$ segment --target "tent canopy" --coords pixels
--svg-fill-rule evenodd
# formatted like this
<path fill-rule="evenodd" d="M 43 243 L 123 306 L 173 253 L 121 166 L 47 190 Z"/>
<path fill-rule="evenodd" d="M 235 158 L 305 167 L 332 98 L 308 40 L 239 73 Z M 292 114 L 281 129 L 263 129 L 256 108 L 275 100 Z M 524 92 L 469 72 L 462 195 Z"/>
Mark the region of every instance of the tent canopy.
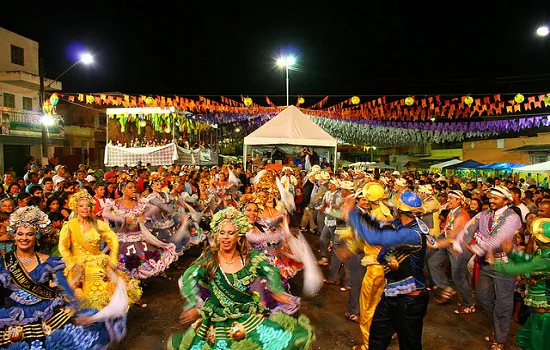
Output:
<path fill-rule="evenodd" d="M 446 161 L 431 165 L 430 168 L 431 169 L 442 169 L 449 166 L 457 164 L 462 163 L 462 161 L 458 159 L 454 159 Z"/>
<path fill-rule="evenodd" d="M 520 172 L 544 173 L 550 171 L 550 161 L 549 161 L 547 162 L 546 162 L 530 165 L 525 166 L 513 169 L 515 170 L 513 171 Z"/>
<path fill-rule="evenodd" d="M 284 110 L 265 124 L 244 138 L 244 145 L 274 145 L 281 144 L 305 146 L 337 147 L 337 140 L 325 131 L 294 106 L 289 106 Z"/>
<path fill-rule="evenodd" d="M 480 166 L 479 169 L 504 170 L 509 170 L 525 166 L 525 164 L 509 163 L 505 162 L 503 163 L 494 163 Z"/>
<path fill-rule="evenodd" d="M 445 169 L 476 169 L 484 165 L 484 164 L 471 159 L 466 161 L 452 165 L 445 167 Z"/>

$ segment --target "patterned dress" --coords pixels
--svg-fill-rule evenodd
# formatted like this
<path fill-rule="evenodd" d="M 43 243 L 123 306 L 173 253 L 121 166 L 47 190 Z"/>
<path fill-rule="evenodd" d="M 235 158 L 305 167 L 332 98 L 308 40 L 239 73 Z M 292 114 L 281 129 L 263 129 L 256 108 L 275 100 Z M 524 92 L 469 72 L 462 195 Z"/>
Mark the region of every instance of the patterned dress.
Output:
<path fill-rule="evenodd" d="M 308 318 L 303 315 L 296 319 L 281 313 L 276 313 L 269 316 L 269 311 L 261 303 L 258 295 L 250 291 L 249 287 L 260 276 L 266 277 L 269 282 L 269 289 L 276 293 L 284 291 L 277 269 L 270 265 L 263 254 L 256 252 L 252 252 L 249 257 L 250 261 L 240 270 L 235 273 L 224 273 L 220 267 L 216 269 L 213 278 L 209 278 L 201 264 L 212 258 L 212 253 L 206 253 L 187 269 L 180 281 L 182 295 L 186 301 L 185 309 L 196 307 L 199 300 L 198 291 L 199 283 L 211 291 L 211 297 L 205 300 L 200 311 L 200 319 L 191 326 L 186 333 L 173 335 L 168 344 L 168 349 L 190 350 L 221 349 L 267 349 L 271 350 L 294 349 L 311 349 L 315 339 L 314 331 Z"/>
<path fill-rule="evenodd" d="M 68 280 L 73 281 L 78 278 L 74 291 L 76 299 L 80 302 L 82 307 L 102 309 L 109 303 L 116 287 L 116 281 L 106 281 L 108 264 L 117 265 L 119 248 L 118 238 L 108 225 L 102 221 L 97 220 L 97 228 L 91 227 L 87 232 L 77 219 L 72 219 L 64 224 L 60 234 L 59 251 L 66 265 L 65 274 Z M 133 304 L 140 299 L 142 292 L 138 280 L 130 278 L 120 270 L 119 276 L 125 281 L 129 304 Z M 109 246 L 109 255 L 102 253 L 100 247 L 101 239 Z"/>
<path fill-rule="evenodd" d="M 124 336 L 126 331 L 126 319 L 113 319 L 86 327 L 74 326 L 70 321 L 72 317 L 82 315 L 91 315 L 98 312 L 94 309 L 85 309 L 78 313 L 75 309 L 74 297 L 63 273 L 65 266 L 60 257 L 50 257 L 42 262 L 37 255 L 39 263 L 37 268 L 27 273 L 12 253 L 0 258 L 0 347 L 11 349 L 30 349 L 36 350 L 49 349 L 102 349 L 121 340 Z M 20 276 L 14 269 L 17 265 L 24 274 L 23 280 L 30 281 L 29 285 L 45 290 L 48 294 L 30 291 L 20 286 L 21 282 L 16 276 Z"/>
<path fill-rule="evenodd" d="M 137 217 L 142 215 L 148 217 L 158 210 L 155 206 L 149 205 L 141 199 L 138 199 L 134 208 L 128 208 L 122 205 L 120 201 L 112 200 L 107 202 L 102 216 L 107 220 L 117 223 L 117 228 L 116 232 L 119 240 L 118 268 L 128 274 L 131 278 L 144 279 L 152 277 L 161 273 L 167 269 L 171 263 L 177 260 L 176 246 L 172 243 L 165 243 L 160 241 L 150 233 L 146 227 L 142 224 L 135 224 L 131 226 L 124 224 L 126 218 L 134 218 L 137 222 Z"/>

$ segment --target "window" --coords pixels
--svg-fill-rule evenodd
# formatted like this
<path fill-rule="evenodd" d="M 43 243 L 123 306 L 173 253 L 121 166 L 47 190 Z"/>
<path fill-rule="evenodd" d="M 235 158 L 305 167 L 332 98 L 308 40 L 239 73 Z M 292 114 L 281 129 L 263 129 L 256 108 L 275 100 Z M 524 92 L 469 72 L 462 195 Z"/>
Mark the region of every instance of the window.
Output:
<path fill-rule="evenodd" d="M 20 47 L 13 45 L 11 45 L 11 63 L 19 65 L 24 66 L 24 49 Z"/>
<path fill-rule="evenodd" d="M 15 98 L 13 94 L 5 93 L 4 94 L 4 106 L 6 107 L 15 108 Z"/>
<path fill-rule="evenodd" d="M 23 98 L 23 110 L 32 111 L 33 109 L 33 107 L 32 98 L 24 97 Z"/>

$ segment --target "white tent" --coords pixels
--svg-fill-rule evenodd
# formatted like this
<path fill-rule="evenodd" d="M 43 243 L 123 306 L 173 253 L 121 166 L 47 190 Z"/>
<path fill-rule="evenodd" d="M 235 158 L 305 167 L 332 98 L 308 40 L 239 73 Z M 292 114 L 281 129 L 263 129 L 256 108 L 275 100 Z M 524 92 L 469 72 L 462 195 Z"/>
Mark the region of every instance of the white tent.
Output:
<path fill-rule="evenodd" d="M 530 165 L 525 166 L 513 169 L 514 172 L 522 172 L 541 173 L 545 173 L 550 171 L 550 161 L 549 161 L 547 162 L 546 162 Z"/>
<path fill-rule="evenodd" d="M 462 161 L 458 159 L 454 159 L 435 164 L 430 166 L 430 170 L 434 170 L 436 169 L 441 170 L 446 167 L 456 164 L 461 163 Z"/>
<path fill-rule="evenodd" d="M 297 108 L 294 106 L 289 106 L 284 110 L 265 124 L 244 138 L 243 154 L 244 158 L 243 163 L 246 164 L 247 150 L 249 146 L 260 145 L 287 145 L 327 147 L 334 148 L 334 167 L 336 170 L 337 148 L 337 140 L 325 131 Z"/>

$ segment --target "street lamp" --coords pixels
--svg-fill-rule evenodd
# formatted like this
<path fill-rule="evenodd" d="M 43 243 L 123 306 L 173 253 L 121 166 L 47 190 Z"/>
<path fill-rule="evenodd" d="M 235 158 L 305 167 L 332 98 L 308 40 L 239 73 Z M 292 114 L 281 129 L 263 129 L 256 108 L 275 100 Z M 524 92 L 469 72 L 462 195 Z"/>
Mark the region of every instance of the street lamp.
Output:
<path fill-rule="evenodd" d="M 78 64 L 82 63 L 86 65 L 93 63 L 93 56 L 89 53 L 85 52 L 80 55 L 80 59 L 73 64 L 63 72 L 59 76 L 53 80 L 45 87 L 44 84 L 44 69 L 43 60 L 40 56 L 39 61 L 40 88 L 39 101 L 41 111 L 43 107 L 45 100 L 45 89 L 49 87 L 58 80 L 65 74 Z M 54 125 L 54 119 L 50 116 L 45 115 L 42 119 L 42 157 L 47 159 L 48 155 L 47 149 L 48 147 L 48 135 L 47 127 Z"/>
<path fill-rule="evenodd" d="M 373 146 L 370 148 L 372 149 L 371 158 L 371 162 L 373 162 L 373 158 L 374 152 L 376 149 L 376 148 L 377 147 Z"/>
<path fill-rule="evenodd" d="M 284 67 L 286 70 L 286 105 L 289 106 L 289 67 L 291 67 L 295 62 L 295 58 L 292 56 L 288 56 L 284 57 L 280 57 L 277 61 L 277 65 L 280 67 Z"/>
<path fill-rule="evenodd" d="M 542 26 L 538 28 L 536 32 L 539 36 L 543 37 L 547 36 L 550 32 L 550 30 L 548 26 Z"/>

